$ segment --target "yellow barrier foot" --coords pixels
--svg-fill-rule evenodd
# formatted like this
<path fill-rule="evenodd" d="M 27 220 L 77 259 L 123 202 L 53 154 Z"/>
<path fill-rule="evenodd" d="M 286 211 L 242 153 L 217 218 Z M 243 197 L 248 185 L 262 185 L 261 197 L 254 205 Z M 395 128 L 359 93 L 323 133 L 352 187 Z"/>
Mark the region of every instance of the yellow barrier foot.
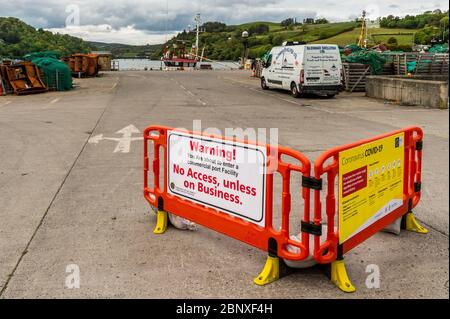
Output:
<path fill-rule="evenodd" d="M 262 271 L 258 276 L 259 277 L 254 278 L 254 283 L 261 286 L 271 283 L 279 279 L 280 273 L 280 262 L 278 257 L 276 257 L 268 256 L 264 267 Z"/>
<path fill-rule="evenodd" d="M 355 288 L 352 284 L 347 274 L 344 262 L 344 260 L 337 260 L 331 263 L 331 281 L 341 290 L 348 293 L 357 291 L 356 290 Z"/>
<path fill-rule="evenodd" d="M 415 218 L 414 214 L 412 212 L 408 212 L 405 217 L 406 219 L 406 225 L 405 229 L 409 231 L 415 232 L 419 233 L 424 234 L 428 233 L 428 231 L 425 227 L 421 226 Z"/>
<path fill-rule="evenodd" d="M 156 214 L 157 218 L 157 220 L 155 228 L 153 232 L 155 234 L 162 234 L 166 231 L 168 222 L 168 217 L 167 212 L 158 210 Z"/>

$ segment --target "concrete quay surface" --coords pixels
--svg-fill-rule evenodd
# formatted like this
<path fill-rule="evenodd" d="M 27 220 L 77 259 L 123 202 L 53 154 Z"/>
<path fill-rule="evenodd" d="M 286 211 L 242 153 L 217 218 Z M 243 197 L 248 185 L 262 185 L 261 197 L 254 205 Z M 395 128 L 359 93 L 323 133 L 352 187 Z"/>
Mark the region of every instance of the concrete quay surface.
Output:
<path fill-rule="evenodd" d="M 313 97 L 295 99 L 283 91 L 261 91 L 258 80 L 243 71 L 200 71 L 170 72 L 121 71 L 104 73 L 102 77 L 76 80 L 76 88 L 69 92 L 51 92 L 37 95 L 0 97 L 0 298 L 449 298 L 449 205 L 449 111 L 392 105 L 357 94 L 341 94 L 332 100 Z M 266 257 L 264 252 L 203 227 L 195 232 L 170 229 L 163 235 L 154 235 L 155 216 L 142 195 L 143 157 L 142 140 L 132 140 L 129 151 L 115 148 L 124 128 L 135 138 L 150 124 L 192 128 L 193 120 L 202 120 L 202 127 L 278 128 L 279 144 L 301 151 L 313 160 L 328 148 L 370 137 L 410 125 L 419 125 L 424 131 L 423 197 L 415 211 L 418 220 L 431 231 L 426 235 L 403 231 L 399 236 L 381 232 L 345 255 L 347 271 L 357 291 L 351 295 L 340 292 L 318 268 L 300 270 L 265 287 L 254 286 L 252 279 L 262 270 Z M 365 286 L 368 265 L 378 265 L 380 272 L 380 287 L 370 289 Z M 68 289 L 66 283 L 68 265 L 78 265 L 80 272 L 80 288 Z M 294 209 L 292 215 L 300 221 L 300 211 Z M 281 200 L 275 200 L 275 211 L 280 210 Z M 94 137 L 98 143 L 87 142 Z"/>

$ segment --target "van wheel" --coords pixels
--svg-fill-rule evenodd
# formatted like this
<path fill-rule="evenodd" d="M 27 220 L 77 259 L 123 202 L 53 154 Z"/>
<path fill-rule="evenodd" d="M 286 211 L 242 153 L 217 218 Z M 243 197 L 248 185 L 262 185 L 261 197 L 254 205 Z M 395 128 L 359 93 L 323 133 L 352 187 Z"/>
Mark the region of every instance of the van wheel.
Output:
<path fill-rule="evenodd" d="M 293 81 L 291 84 L 291 94 L 294 98 L 298 98 L 300 94 L 299 93 L 297 86 Z"/>
<path fill-rule="evenodd" d="M 262 77 L 261 80 L 261 88 L 264 90 L 268 90 L 269 88 L 267 85 L 267 84 L 264 77 Z"/>

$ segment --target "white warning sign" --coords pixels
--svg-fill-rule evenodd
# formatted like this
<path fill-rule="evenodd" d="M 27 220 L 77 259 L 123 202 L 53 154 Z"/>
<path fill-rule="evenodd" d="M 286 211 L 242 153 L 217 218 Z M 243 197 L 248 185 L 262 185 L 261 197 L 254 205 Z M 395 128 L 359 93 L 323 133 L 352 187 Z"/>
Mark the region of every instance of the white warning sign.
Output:
<path fill-rule="evenodd" d="M 169 193 L 218 210 L 228 214 L 240 217 L 257 225 L 264 226 L 265 220 L 266 178 L 267 154 L 266 147 L 229 141 L 176 131 L 168 131 L 168 147 L 167 188 Z"/>

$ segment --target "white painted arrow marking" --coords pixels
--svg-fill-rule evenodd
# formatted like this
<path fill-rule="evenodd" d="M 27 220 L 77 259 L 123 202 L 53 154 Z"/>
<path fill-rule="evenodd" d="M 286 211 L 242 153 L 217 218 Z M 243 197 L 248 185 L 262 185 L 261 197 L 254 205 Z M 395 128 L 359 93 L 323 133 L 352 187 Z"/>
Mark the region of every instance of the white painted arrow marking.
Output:
<path fill-rule="evenodd" d="M 130 124 L 130 125 L 116 132 L 116 134 L 122 134 L 122 137 L 116 147 L 114 151 L 114 153 L 120 152 L 123 153 L 128 153 L 130 149 L 131 141 L 136 140 L 142 139 L 142 137 L 138 137 L 132 138 L 132 134 L 135 133 L 135 134 L 139 134 L 140 132 L 134 125 Z"/>
<path fill-rule="evenodd" d="M 121 153 L 129 153 L 130 147 L 132 141 L 141 140 L 144 138 L 142 137 L 132 137 L 133 134 L 138 134 L 141 132 L 133 125 L 131 124 L 127 126 L 116 132 L 116 134 L 122 134 L 122 137 L 118 138 L 108 137 L 103 137 L 103 133 L 92 137 L 87 141 L 92 144 L 97 144 L 103 140 L 109 140 L 118 142 L 113 152 L 116 153 L 120 152 Z"/>
<path fill-rule="evenodd" d="M 103 134 L 98 134 L 100 135 L 97 135 L 93 137 L 92 136 L 89 140 L 89 143 L 96 144 L 98 144 L 103 138 Z"/>

